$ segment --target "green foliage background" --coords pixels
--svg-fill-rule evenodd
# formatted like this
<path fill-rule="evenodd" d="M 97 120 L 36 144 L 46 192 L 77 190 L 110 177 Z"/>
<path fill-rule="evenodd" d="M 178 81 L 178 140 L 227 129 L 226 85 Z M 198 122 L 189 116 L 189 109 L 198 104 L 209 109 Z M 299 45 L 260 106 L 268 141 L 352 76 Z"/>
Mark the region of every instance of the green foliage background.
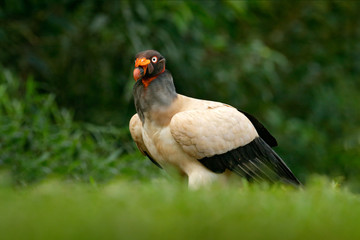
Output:
<path fill-rule="evenodd" d="M 311 174 L 317 173 L 335 177 L 343 177 L 356 183 L 360 183 L 360 107 L 360 32 L 359 3 L 355 1 L 141 1 L 51 0 L 47 1 L 3 0 L 0 9 L 0 115 L 0 167 L 11 170 L 14 182 L 24 184 L 52 175 L 94 182 L 110 179 L 116 176 L 137 179 L 146 179 L 163 174 L 139 154 L 130 139 L 126 125 L 134 111 L 131 93 L 134 55 L 139 51 L 152 48 L 160 51 L 167 59 L 167 67 L 173 74 L 178 92 L 189 96 L 225 102 L 257 116 L 277 138 L 280 145 L 276 150 L 303 181 Z"/>

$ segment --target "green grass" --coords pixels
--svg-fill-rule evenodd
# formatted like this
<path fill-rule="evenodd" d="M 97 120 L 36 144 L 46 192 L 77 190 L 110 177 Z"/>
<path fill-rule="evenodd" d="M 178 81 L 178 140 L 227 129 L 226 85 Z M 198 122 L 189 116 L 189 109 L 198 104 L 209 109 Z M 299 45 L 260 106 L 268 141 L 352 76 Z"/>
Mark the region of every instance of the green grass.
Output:
<path fill-rule="evenodd" d="M 3 179 L 0 189 L 0 225 L 1 239 L 359 239 L 360 197 L 322 179 L 316 179 L 303 189 L 293 189 L 282 186 L 250 185 L 244 183 L 240 186 L 216 186 L 196 191 L 189 191 L 185 184 L 164 180 L 155 180 L 151 182 L 135 182 L 120 180 L 100 186 L 51 180 L 25 188 L 14 188 Z"/>

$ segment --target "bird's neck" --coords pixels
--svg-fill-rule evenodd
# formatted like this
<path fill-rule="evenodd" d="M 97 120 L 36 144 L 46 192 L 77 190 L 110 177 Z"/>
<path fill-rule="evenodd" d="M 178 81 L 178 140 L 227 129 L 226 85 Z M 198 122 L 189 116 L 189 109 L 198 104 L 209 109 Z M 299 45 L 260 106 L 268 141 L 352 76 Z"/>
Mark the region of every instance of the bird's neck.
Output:
<path fill-rule="evenodd" d="M 146 120 L 146 119 L 155 120 L 167 121 L 167 118 L 172 118 L 170 112 L 172 112 L 171 107 L 174 101 L 176 101 L 177 95 L 171 74 L 167 71 L 159 75 L 148 84 L 144 84 L 143 81 L 138 80 L 134 85 L 133 92 L 136 110 L 143 124 Z"/>

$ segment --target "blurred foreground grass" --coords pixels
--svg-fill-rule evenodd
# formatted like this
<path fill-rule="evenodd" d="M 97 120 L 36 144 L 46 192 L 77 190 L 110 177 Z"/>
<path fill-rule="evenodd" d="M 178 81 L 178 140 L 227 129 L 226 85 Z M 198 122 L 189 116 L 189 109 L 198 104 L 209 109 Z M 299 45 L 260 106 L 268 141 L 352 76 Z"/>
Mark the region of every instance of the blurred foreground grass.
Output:
<path fill-rule="evenodd" d="M 360 239 L 360 231 L 358 224 L 360 213 L 360 197 L 322 179 L 314 179 L 303 189 L 298 190 L 282 186 L 248 185 L 244 182 L 242 186 L 216 186 L 196 191 L 189 191 L 184 183 L 158 181 L 137 183 L 121 180 L 98 186 L 81 183 L 74 183 L 48 180 L 42 183 L 23 188 L 14 188 L 4 180 L 0 180 L 0 230 L 2 239 L 322 239 Z"/>

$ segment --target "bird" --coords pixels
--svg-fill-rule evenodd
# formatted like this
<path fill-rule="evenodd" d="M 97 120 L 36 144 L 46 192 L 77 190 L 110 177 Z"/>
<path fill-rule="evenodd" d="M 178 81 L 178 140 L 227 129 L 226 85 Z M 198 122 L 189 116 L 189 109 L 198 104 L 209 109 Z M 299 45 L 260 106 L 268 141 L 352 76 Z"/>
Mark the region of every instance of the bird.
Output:
<path fill-rule="evenodd" d="M 229 105 L 218 102 L 193 98 L 177 93 L 175 87 L 172 75 L 166 68 L 166 60 L 157 50 L 145 50 L 136 54 L 133 75 L 135 82 L 133 89 L 133 95 L 136 112 L 130 120 L 129 125 L 130 134 L 142 154 L 146 156 L 158 167 L 166 170 L 175 168 L 179 173 L 187 178 L 189 188 L 194 189 L 209 185 L 222 179 L 227 179 L 232 175 L 237 175 L 253 182 L 268 182 L 273 183 L 280 182 L 300 187 L 300 182 L 282 159 L 272 148 L 278 145 L 276 140 L 263 125 L 252 115 Z"/>

